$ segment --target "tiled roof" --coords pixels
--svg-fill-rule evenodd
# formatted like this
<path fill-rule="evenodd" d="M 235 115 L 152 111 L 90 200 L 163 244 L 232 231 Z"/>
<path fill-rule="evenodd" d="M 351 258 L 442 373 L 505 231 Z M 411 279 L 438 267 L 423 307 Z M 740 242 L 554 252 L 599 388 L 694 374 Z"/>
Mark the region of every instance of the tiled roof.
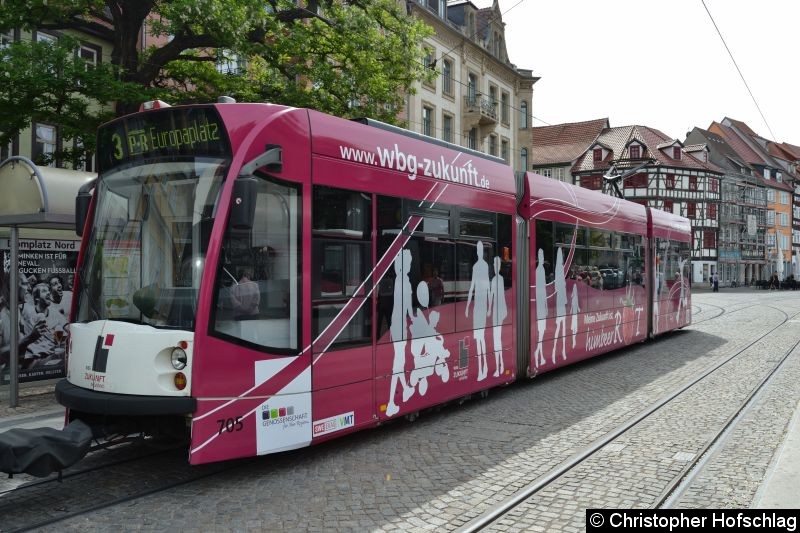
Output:
<path fill-rule="evenodd" d="M 572 162 L 588 149 L 603 129 L 608 127 L 608 119 L 603 118 L 589 121 L 532 128 L 532 154 L 531 165 L 536 166 Z"/>
<path fill-rule="evenodd" d="M 784 142 L 779 145 L 787 154 L 791 155 L 794 160 L 800 160 L 800 146 L 792 145 Z"/>
<path fill-rule="evenodd" d="M 705 150 L 708 146 L 705 144 L 692 144 L 690 145 L 685 145 L 684 147 L 684 151 L 689 152 L 693 152 Z"/>
<path fill-rule="evenodd" d="M 728 144 L 746 163 L 751 164 L 766 165 L 766 161 L 751 148 L 737 133 L 734 129 L 728 126 L 715 122 L 708 129 L 716 129 L 721 132 L 722 136 Z"/>
<path fill-rule="evenodd" d="M 729 117 L 724 117 L 726 118 L 722 120 L 728 122 L 735 127 L 745 134 L 753 137 L 757 137 L 759 135 L 753 131 L 747 124 L 741 121 L 736 120 Z"/>
<path fill-rule="evenodd" d="M 654 159 L 658 165 L 723 173 L 723 169 L 711 163 L 706 163 L 686 152 L 682 152 L 681 159 L 673 159 L 671 147 L 675 144 L 675 140 L 670 138 L 662 132 L 656 129 L 644 126 L 624 126 L 626 127 L 606 128 L 597 140 L 610 147 L 614 152 L 613 157 L 608 157 L 604 161 L 595 163 L 588 152 L 578 159 L 573 167 L 574 172 L 604 171 L 609 168 L 613 159 L 628 159 L 628 151 L 626 147 L 630 140 L 635 139 L 646 147 L 641 157 Z"/>

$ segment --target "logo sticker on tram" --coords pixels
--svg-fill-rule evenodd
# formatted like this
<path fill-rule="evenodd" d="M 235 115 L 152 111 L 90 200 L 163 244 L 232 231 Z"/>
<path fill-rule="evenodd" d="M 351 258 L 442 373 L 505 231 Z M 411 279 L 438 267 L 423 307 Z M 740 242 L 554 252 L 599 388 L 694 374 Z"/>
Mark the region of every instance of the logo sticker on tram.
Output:
<path fill-rule="evenodd" d="M 312 433 L 314 437 L 320 436 L 342 430 L 354 426 L 354 413 L 352 410 L 351 412 L 316 421 L 313 424 Z"/>

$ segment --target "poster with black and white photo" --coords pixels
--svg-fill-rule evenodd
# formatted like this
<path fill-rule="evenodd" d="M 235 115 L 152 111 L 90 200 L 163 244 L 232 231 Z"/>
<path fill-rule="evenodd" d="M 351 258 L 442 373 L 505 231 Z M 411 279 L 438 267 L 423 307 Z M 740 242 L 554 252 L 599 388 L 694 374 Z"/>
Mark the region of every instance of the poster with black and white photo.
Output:
<path fill-rule="evenodd" d="M 19 273 L 18 284 L 14 289 L 18 291 L 19 342 L 19 382 L 27 382 L 65 377 L 66 326 L 68 322 L 72 299 L 72 289 L 80 242 L 76 240 L 42 239 L 20 239 L 18 258 Z M 2 261 L 2 274 L 0 278 L 0 384 L 10 383 L 9 362 L 11 342 L 10 275 L 11 261 L 9 239 L 0 239 L 0 257 Z"/>

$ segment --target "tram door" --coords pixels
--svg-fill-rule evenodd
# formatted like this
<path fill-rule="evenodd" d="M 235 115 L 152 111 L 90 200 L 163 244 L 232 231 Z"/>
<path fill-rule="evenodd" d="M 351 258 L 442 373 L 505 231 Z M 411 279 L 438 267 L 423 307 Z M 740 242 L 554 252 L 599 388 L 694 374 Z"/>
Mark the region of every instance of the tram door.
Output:
<path fill-rule="evenodd" d="M 373 299 L 372 294 L 374 254 L 373 236 L 373 196 L 367 193 L 323 185 L 314 185 L 312 195 L 311 240 L 312 244 L 311 271 L 311 330 L 313 367 L 312 371 L 313 409 L 314 415 L 313 438 L 330 438 L 364 425 L 372 425 L 374 418 L 372 381 L 374 374 L 373 341 Z"/>
<path fill-rule="evenodd" d="M 199 324 L 196 345 L 198 356 L 193 392 L 198 399 L 198 408 L 192 421 L 192 440 L 189 460 L 194 464 L 234 457 L 258 455 L 307 446 L 311 441 L 312 408 L 310 356 L 304 348 L 303 331 L 302 235 L 303 185 L 257 171 L 249 180 L 254 187 L 246 192 L 255 202 L 252 224 L 243 228 L 230 221 L 222 235 L 207 327 L 208 336 L 203 336 L 204 326 Z"/>

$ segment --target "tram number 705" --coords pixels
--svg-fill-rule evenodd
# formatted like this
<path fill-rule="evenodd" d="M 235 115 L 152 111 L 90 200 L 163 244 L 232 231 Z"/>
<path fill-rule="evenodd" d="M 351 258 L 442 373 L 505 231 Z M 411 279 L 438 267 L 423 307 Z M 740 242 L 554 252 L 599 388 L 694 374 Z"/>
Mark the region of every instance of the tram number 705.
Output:
<path fill-rule="evenodd" d="M 243 430 L 243 422 L 242 420 L 243 416 L 238 416 L 234 418 L 218 419 L 217 422 L 219 425 L 219 430 L 218 434 L 221 435 L 224 431 L 228 433 L 237 432 Z"/>

